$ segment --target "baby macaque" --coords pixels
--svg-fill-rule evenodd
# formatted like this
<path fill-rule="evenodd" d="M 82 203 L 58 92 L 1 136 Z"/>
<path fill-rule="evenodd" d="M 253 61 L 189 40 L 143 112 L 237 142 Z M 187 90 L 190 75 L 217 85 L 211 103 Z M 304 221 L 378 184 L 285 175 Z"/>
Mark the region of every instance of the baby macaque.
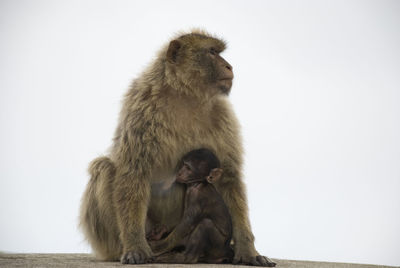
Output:
<path fill-rule="evenodd" d="M 232 226 L 231 217 L 227 207 L 222 198 L 213 185 L 213 183 L 220 179 L 223 171 L 220 167 L 220 163 L 217 157 L 210 151 L 206 149 L 199 149 L 190 152 L 183 157 L 182 163 L 176 177 L 176 182 L 185 184 L 186 186 L 184 213 L 181 221 L 169 235 L 164 239 L 156 241 L 158 239 L 149 239 L 150 245 L 156 256 L 154 262 L 169 263 L 195 263 L 199 262 L 214 263 L 231 262 L 233 257 L 233 251 L 230 245 L 232 237 Z M 157 238 L 163 235 L 163 231 L 154 230 L 152 238 Z"/>

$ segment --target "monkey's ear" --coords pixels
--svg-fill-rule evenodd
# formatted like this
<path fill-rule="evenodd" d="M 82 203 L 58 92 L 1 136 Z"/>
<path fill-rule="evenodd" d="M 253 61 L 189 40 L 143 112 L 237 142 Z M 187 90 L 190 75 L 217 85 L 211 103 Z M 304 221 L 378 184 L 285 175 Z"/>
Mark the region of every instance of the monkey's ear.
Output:
<path fill-rule="evenodd" d="M 208 177 L 206 178 L 208 182 L 212 184 L 213 183 L 214 183 L 219 180 L 222 175 L 223 171 L 221 168 L 215 168 L 213 169 L 212 169 L 209 175 L 210 176 L 206 176 Z"/>
<path fill-rule="evenodd" d="M 174 40 L 170 42 L 169 47 L 167 53 L 167 58 L 168 62 L 172 63 L 176 63 L 177 60 L 177 56 L 178 52 L 182 45 L 181 44 L 178 40 Z"/>

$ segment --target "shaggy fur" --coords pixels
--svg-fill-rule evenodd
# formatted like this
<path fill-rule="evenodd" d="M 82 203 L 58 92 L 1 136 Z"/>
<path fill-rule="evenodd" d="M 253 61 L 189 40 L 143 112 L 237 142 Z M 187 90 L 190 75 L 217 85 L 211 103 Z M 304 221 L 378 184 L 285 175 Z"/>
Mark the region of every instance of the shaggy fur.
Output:
<path fill-rule="evenodd" d="M 173 38 L 179 41 L 179 51 L 170 55 L 176 64 L 167 57 L 169 45 L 164 46 L 154 61 L 134 82 L 125 96 L 119 122 L 109 155 L 95 159 L 90 165 L 89 172 L 91 177 L 82 200 L 81 213 L 81 223 L 86 237 L 99 258 L 105 260 L 117 260 L 122 256 L 121 262 L 127 262 L 127 258 L 132 258 L 139 262 L 147 261 L 151 257 L 152 252 L 145 238 L 145 226 L 161 222 L 171 230 L 176 226 L 182 216 L 184 195 L 184 188 L 180 187 L 169 188 L 178 162 L 186 152 L 200 148 L 207 148 L 214 152 L 220 159 L 224 174 L 216 187 L 227 205 L 232 216 L 235 260 L 252 264 L 258 254 L 253 245 L 254 239 L 249 223 L 245 187 L 242 181 L 242 145 L 238 122 L 226 95 L 212 85 L 216 70 L 202 58 L 201 50 L 213 46 L 219 53 L 225 49 L 224 42 L 202 31 L 195 31 Z"/>

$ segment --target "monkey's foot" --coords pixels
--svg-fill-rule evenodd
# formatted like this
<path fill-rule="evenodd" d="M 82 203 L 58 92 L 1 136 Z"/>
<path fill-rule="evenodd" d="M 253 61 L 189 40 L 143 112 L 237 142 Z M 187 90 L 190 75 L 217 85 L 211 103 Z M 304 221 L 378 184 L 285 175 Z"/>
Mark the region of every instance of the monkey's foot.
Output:
<path fill-rule="evenodd" d="M 156 257 L 155 258 L 155 263 L 166 263 L 185 264 L 192 264 L 197 263 L 198 259 L 198 255 L 185 254 L 181 252 L 168 252 Z"/>
<path fill-rule="evenodd" d="M 136 249 L 138 250 L 133 250 L 125 252 L 122 256 L 121 259 L 121 263 L 124 264 L 141 264 L 148 263 L 153 261 L 153 257 L 152 256 L 151 251 L 146 251 L 142 249 Z"/>
<path fill-rule="evenodd" d="M 171 250 L 174 247 L 171 247 L 171 243 L 169 242 L 168 238 L 164 239 L 155 241 L 149 241 L 148 243 L 151 249 L 155 256 L 158 256 Z"/>
<path fill-rule="evenodd" d="M 238 257 L 237 253 L 236 255 L 235 253 L 235 257 L 233 261 L 233 264 L 240 264 L 257 266 L 274 267 L 276 266 L 276 263 L 272 261 L 268 258 L 264 256 L 260 255 L 254 256 L 244 256 Z"/>

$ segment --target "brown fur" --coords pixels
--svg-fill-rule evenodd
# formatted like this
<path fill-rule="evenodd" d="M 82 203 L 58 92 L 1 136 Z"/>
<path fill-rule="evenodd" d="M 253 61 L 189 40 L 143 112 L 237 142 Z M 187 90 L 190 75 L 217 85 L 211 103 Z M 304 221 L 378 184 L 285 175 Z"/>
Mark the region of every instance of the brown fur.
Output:
<path fill-rule="evenodd" d="M 172 52 L 168 44 L 160 51 L 157 58 L 135 81 L 125 96 L 119 122 L 109 156 L 95 159 L 89 167 L 90 180 L 83 198 L 81 210 L 81 224 L 88 240 L 99 258 L 109 260 L 115 260 L 121 257 L 122 263 L 140 263 L 148 261 L 152 252 L 145 238 L 145 226 L 161 223 L 171 230 L 176 226 L 182 216 L 184 192 L 184 187 L 169 188 L 178 162 L 185 153 L 194 149 L 207 148 L 214 152 L 220 160 L 224 173 L 223 178 L 215 185 L 227 205 L 232 216 L 235 260 L 251 264 L 259 254 L 253 246 L 254 238 L 249 224 L 245 187 L 242 180 L 242 145 L 238 123 L 227 97 L 228 89 L 223 86 L 215 86 L 219 71 L 206 60 L 200 50 L 212 47 L 219 52 L 225 50 L 225 43 L 202 31 L 195 31 L 175 38 L 180 45 L 172 45 L 172 49 L 180 49 Z"/>

